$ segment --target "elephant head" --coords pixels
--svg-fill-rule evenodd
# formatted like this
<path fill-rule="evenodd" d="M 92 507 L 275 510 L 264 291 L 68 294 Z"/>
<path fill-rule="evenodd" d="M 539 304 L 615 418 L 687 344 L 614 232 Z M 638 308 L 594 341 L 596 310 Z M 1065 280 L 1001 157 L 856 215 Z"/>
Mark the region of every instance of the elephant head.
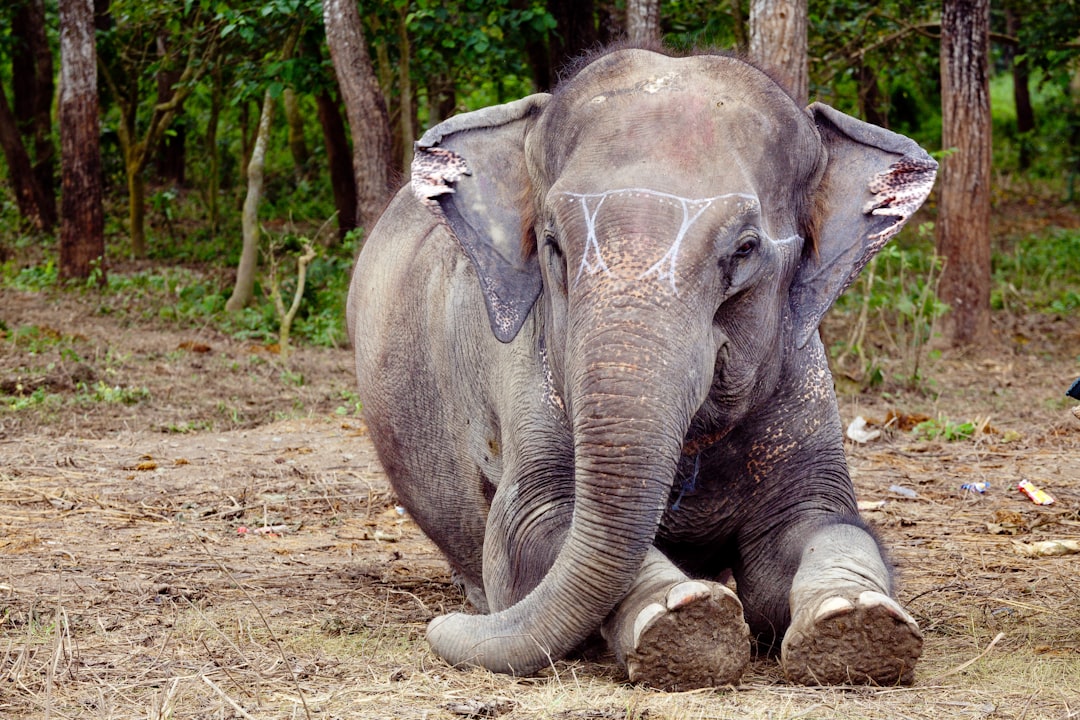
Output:
<path fill-rule="evenodd" d="M 692 419 L 720 437 L 770 399 L 797 356 L 813 341 L 822 315 L 863 267 L 927 197 L 937 164 L 909 139 L 854 119 L 821 104 L 802 109 L 767 76 L 744 62 L 717 54 L 677 58 L 626 48 L 602 55 L 547 94 L 451 118 L 428 131 L 418 143 L 412 174 L 412 191 L 445 221 L 474 265 L 494 335 L 503 342 L 535 342 L 572 431 L 575 493 L 572 524 L 550 570 L 524 599 L 489 615 L 438 617 L 428 631 L 435 650 L 453 663 L 472 662 L 498 671 L 533 672 L 568 651 L 595 629 L 623 595 L 656 535 Z"/>

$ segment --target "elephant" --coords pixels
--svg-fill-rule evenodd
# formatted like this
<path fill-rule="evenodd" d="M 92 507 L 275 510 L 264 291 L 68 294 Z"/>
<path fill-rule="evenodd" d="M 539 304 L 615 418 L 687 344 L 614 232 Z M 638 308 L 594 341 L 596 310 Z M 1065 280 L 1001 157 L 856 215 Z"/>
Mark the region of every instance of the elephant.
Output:
<path fill-rule="evenodd" d="M 776 655 L 789 682 L 806 684 L 911 684 L 924 639 L 917 623 L 895 598 L 894 572 L 877 537 L 859 517 L 827 355 L 818 331 L 824 312 L 929 195 L 938 164 L 912 140 L 818 103 L 802 108 L 763 71 L 731 55 L 624 46 L 603 50 L 581 62 L 550 92 L 453 116 L 432 127 L 416 142 L 410 180 L 392 199 L 358 254 L 346 306 L 364 422 L 399 502 L 446 558 L 455 581 L 478 612 L 455 612 L 432 618 L 425 637 L 444 661 L 519 675 L 535 674 L 592 640 L 604 642 L 631 682 L 669 690 L 736 685 L 754 654 Z"/>

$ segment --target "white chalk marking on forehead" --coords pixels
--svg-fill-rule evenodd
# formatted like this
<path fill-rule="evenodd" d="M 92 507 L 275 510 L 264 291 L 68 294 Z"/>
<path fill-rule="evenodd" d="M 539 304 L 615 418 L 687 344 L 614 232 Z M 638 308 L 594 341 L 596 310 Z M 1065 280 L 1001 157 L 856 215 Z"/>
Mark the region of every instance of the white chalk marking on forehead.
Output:
<path fill-rule="evenodd" d="M 584 213 L 587 234 L 586 243 L 578 273 L 575 279 L 575 285 L 583 273 L 591 275 L 601 271 L 608 275 L 612 274 L 603 258 L 596 233 L 595 223 L 597 214 L 608 194 L 590 195 L 573 195 L 569 193 L 564 194 L 579 199 Z M 596 200 L 595 204 L 590 208 L 590 200 Z M 590 258 L 595 255 L 595 260 Z"/>
<path fill-rule="evenodd" d="M 587 234 L 586 245 L 575 283 L 585 274 L 593 275 L 601 271 L 610 276 L 611 271 L 603 259 L 596 231 L 596 217 L 605 200 L 612 195 L 624 195 L 653 197 L 676 206 L 682 210 L 683 217 L 672 246 L 660 259 L 637 278 L 642 279 L 655 274 L 659 280 L 669 280 L 673 292 L 678 293 L 675 281 L 675 270 L 681 245 L 689 229 L 715 201 L 736 198 L 755 203 L 759 202 L 754 194 L 734 192 L 703 198 L 689 198 L 645 188 L 620 188 L 597 193 L 562 193 L 566 198 L 578 200 L 584 213 Z"/>

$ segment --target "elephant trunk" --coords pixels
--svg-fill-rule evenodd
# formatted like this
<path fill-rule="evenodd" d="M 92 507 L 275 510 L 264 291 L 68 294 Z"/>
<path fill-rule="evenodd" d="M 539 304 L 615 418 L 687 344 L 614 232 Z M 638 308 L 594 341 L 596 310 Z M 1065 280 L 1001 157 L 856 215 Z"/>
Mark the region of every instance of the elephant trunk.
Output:
<path fill-rule="evenodd" d="M 650 339 L 637 330 L 620 329 L 588 333 L 568 344 L 567 388 L 575 441 L 575 504 L 570 530 L 549 572 L 527 597 L 501 612 L 483 616 L 457 614 L 436 618 L 428 628 L 428 638 L 435 652 L 453 664 L 475 664 L 500 672 L 531 674 L 567 654 L 598 627 L 630 587 L 655 536 L 668 497 L 690 417 L 704 399 L 712 367 L 699 368 L 701 357 L 689 358 L 693 344 L 686 335 Z M 577 326 L 597 327 L 587 321 Z"/>

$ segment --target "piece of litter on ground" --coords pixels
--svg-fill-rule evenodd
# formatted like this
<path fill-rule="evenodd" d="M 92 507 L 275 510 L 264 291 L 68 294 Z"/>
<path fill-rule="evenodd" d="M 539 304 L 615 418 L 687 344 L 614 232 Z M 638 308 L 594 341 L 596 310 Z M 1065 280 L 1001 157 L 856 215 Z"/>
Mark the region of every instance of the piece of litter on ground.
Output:
<path fill-rule="evenodd" d="M 907 498 L 913 499 L 918 497 L 918 493 L 914 490 L 900 485 L 893 484 L 888 489 L 889 492 Z"/>
<path fill-rule="evenodd" d="M 859 511 L 873 511 L 882 509 L 886 504 L 887 500 L 862 500 L 858 501 L 857 506 Z"/>
<path fill-rule="evenodd" d="M 1029 543 L 1013 541 L 1014 548 L 1020 554 L 1026 557 L 1056 556 L 1080 553 L 1080 540 L 1063 539 L 1057 540 L 1040 541 Z"/>
<path fill-rule="evenodd" d="M 1040 505 L 1049 505 L 1054 503 L 1055 499 L 1047 492 L 1043 490 L 1027 479 L 1022 479 L 1017 485 L 1017 489 L 1023 493 L 1034 503 Z"/>
<path fill-rule="evenodd" d="M 277 534 L 282 534 L 289 531 L 289 527 L 286 525 L 273 525 L 271 526 L 264 526 L 253 528 L 249 528 L 245 526 L 241 526 L 237 528 L 237 534 L 241 535 L 248 534 L 264 534 L 268 535 Z"/>
<path fill-rule="evenodd" d="M 252 533 L 261 534 L 279 534 L 287 532 L 290 528 L 286 525 L 273 525 L 271 526 L 263 526 L 251 530 Z"/>
<path fill-rule="evenodd" d="M 857 416 L 848 426 L 846 432 L 846 436 L 855 442 L 862 444 L 876 439 L 881 436 L 881 431 L 876 429 L 868 429 L 868 425 L 866 419 L 861 416 Z"/>

